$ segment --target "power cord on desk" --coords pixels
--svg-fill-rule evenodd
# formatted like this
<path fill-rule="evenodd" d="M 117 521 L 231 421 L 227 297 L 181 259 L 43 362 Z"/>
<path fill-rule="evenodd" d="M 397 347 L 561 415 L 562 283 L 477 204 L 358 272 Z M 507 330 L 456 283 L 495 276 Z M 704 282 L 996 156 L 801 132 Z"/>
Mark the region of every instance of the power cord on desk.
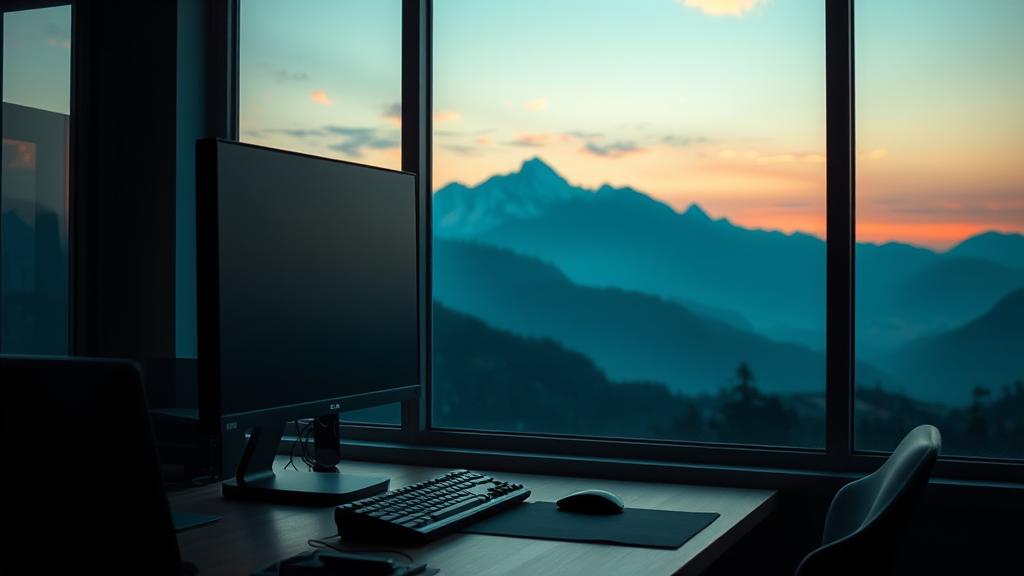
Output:
<path fill-rule="evenodd" d="M 361 554 L 392 554 L 402 556 L 410 562 L 414 564 L 415 560 L 411 555 L 397 550 L 383 549 L 346 549 L 342 547 L 336 546 L 321 540 L 311 539 L 306 542 L 311 546 L 317 548 L 328 548 L 338 552 L 357 552 Z"/>
<path fill-rule="evenodd" d="M 251 576 L 340 576 L 344 575 L 383 576 L 432 576 L 440 571 L 435 568 L 428 568 L 426 564 L 416 564 L 411 556 L 398 550 L 347 550 L 342 547 L 321 540 L 311 539 L 306 542 L 316 550 L 296 555 L 267 566 L 251 574 Z M 407 559 L 407 564 L 380 554 L 397 555 Z"/>

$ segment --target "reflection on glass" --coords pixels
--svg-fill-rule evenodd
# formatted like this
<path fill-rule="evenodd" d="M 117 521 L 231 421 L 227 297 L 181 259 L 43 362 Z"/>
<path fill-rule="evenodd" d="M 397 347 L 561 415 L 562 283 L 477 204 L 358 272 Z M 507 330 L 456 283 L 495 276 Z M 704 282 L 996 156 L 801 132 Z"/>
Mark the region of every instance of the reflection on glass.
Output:
<path fill-rule="evenodd" d="M 240 3 L 239 64 L 239 113 L 240 141 L 395 169 L 400 168 L 401 76 L 401 2 L 397 0 L 315 0 L 298 3 L 280 0 L 245 0 Z"/>
<path fill-rule="evenodd" d="M 68 311 L 69 287 L 68 250 L 68 153 L 69 139 L 71 7 L 63 7 L 4 13 L 2 192 L 0 199 L 0 293 L 3 299 L 0 314 L 0 353 L 64 355 L 68 353 Z"/>
<path fill-rule="evenodd" d="M 433 424 L 442 427 L 582 435 L 820 447 L 824 444 L 825 225 L 823 4 L 811 2 L 594 2 L 574 0 L 498 3 L 440 0 L 434 3 Z"/>
<path fill-rule="evenodd" d="M 931 1 L 925 11 L 914 3 L 860 0 L 856 4 L 857 176 L 856 329 L 855 448 L 889 452 L 911 428 L 926 422 L 941 429 L 944 454 L 1024 459 L 1024 187 L 1024 39 L 1019 26 L 1024 20 L 1024 2 Z"/>

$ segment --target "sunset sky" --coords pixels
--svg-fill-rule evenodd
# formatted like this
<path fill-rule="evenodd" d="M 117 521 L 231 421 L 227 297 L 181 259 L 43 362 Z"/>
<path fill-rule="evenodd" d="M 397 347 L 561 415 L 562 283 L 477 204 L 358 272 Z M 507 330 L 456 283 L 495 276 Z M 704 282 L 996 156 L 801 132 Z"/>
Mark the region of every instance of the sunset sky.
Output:
<path fill-rule="evenodd" d="M 825 170 L 823 3 L 802 0 L 435 0 L 434 189 L 456 180 L 472 186 L 493 175 L 516 171 L 523 161 L 538 155 L 572 183 L 593 189 L 605 183 L 636 188 L 682 210 L 696 201 L 710 214 L 747 227 L 809 232 L 824 238 Z M 943 249 L 984 230 L 1024 232 L 1024 0 L 858 0 L 856 21 L 858 241 L 894 240 Z M 241 0 L 240 121 L 242 140 L 395 168 L 399 167 L 400 61 L 400 1 Z M 15 27 L 5 18 L 4 100 L 40 106 L 69 69 L 56 60 L 70 38 L 45 18 L 21 19 Z"/>

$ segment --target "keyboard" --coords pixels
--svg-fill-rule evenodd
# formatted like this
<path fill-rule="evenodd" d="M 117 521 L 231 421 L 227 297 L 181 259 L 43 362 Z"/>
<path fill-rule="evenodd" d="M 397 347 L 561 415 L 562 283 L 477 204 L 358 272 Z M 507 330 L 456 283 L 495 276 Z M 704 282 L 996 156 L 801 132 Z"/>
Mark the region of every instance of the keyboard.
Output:
<path fill-rule="evenodd" d="M 467 470 L 456 470 L 430 480 L 336 507 L 335 518 L 339 534 L 344 539 L 368 541 L 384 544 L 418 546 L 455 532 L 478 521 L 513 507 L 528 498 L 531 492 L 522 485 L 505 482 Z"/>

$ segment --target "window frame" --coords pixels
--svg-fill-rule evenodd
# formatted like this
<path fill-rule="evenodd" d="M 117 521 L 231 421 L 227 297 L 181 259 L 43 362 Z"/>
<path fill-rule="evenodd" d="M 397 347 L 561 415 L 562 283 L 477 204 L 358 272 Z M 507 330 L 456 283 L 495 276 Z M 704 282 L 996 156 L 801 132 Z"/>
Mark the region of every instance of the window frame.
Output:
<path fill-rule="evenodd" d="M 563 436 L 433 428 L 430 424 L 432 361 L 431 329 L 432 276 L 431 256 L 432 96 L 432 0 L 403 0 L 401 169 L 419 175 L 420 277 L 423 286 L 420 301 L 422 395 L 401 404 L 401 425 L 343 424 L 347 457 L 438 466 L 445 464 L 552 474 L 711 483 L 730 486 L 786 487 L 822 493 L 832 493 L 852 478 L 879 468 L 889 454 L 856 450 L 853 443 L 855 186 L 854 0 L 825 0 L 825 13 L 827 224 L 829 232 L 827 251 L 826 435 L 824 449 L 815 449 Z M 941 457 L 933 472 L 936 478 L 987 483 L 994 502 L 1024 482 L 1024 462 L 1008 459 Z M 237 75 L 227 94 L 237 119 Z M 237 30 L 228 33 L 234 44 L 234 64 L 237 60 Z M 237 9 L 237 0 L 227 0 Z"/>

